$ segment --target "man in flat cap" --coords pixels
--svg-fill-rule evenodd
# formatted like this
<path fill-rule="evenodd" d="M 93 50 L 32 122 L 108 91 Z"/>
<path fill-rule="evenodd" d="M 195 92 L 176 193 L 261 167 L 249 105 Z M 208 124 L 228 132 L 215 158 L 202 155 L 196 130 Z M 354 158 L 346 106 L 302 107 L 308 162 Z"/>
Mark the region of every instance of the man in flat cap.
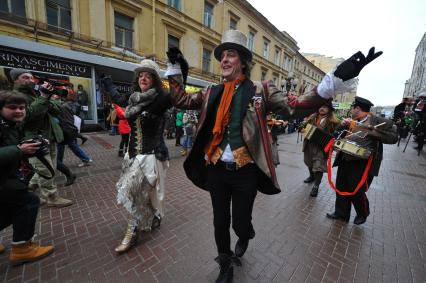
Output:
<path fill-rule="evenodd" d="M 193 94 L 186 94 L 183 85 L 188 69 L 188 65 L 181 52 L 175 48 L 169 49 L 168 56 L 171 63 L 165 75 L 169 78 L 172 103 L 179 109 L 200 109 L 201 113 L 193 147 L 184 164 L 186 175 L 197 186 L 208 191 L 212 201 L 214 220 L 214 235 L 219 255 L 216 259 L 220 267 L 220 272 L 216 282 L 232 282 L 233 274 L 233 263 L 240 264 L 231 249 L 230 227 L 232 218 L 232 226 L 239 239 L 235 246 L 235 255 L 242 258 L 246 251 L 250 239 L 254 239 L 255 233 L 252 223 L 252 210 L 257 191 L 267 194 L 276 194 L 281 192 L 276 176 L 266 122 L 267 113 L 272 112 L 281 115 L 286 119 L 292 117 L 304 117 L 314 112 L 327 100 L 333 97 L 336 91 L 350 88 L 360 70 L 369 62 L 381 54 L 372 52 L 370 57 L 365 58 L 360 51 L 352 57 L 333 73 L 327 74 L 323 82 L 316 88 L 307 92 L 302 97 L 286 96 L 271 81 L 257 82 L 250 80 L 250 70 L 253 54 L 246 46 L 247 38 L 241 31 L 229 30 L 223 34 L 221 44 L 214 49 L 214 56 L 220 63 L 222 83 Z"/>
<path fill-rule="evenodd" d="M 361 97 L 356 97 L 351 109 L 351 118 L 343 119 L 342 124 L 350 133 L 346 135 L 345 139 L 370 153 L 368 157 L 357 155 L 355 151 L 353 152 L 343 150 L 338 152 L 333 166 L 338 166 L 336 181 L 336 193 L 335 212 L 326 214 L 329 219 L 340 219 L 348 223 L 350 217 L 352 203 L 357 214 L 354 220 L 354 224 L 359 225 L 365 222 L 370 213 L 369 208 L 369 203 L 366 193 L 373 180 L 374 177 L 378 175 L 383 155 L 383 144 L 393 144 L 397 142 L 397 129 L 393 122 L 370 113 L 370 108 L 375 105 L 368 100 Z"/>
<path fill-rule="evenodd" d="M 51 91 L 52 86 L 48 83 L 44 83 L 38 92 L 34 91 L 35 79 L 29 70 L 15 68 L 10 71 L 10 76 L 14 83 L 14 90 L 25 94 L 28 100 L 27 116 L 24 127 L 25 137 L 27 139 L 33 138 L 41 133 L 44 138 L 49 140 L 49 154 L 45 156 L 49 163 L 55 168 L 56 160 L 56 145 L 63 141 L 63 133 L 59 125 L 54 118 L 62 113 L 62 109 L 59 102 L 50 99 L 50 95 L 47 92 L 48 87 Z M 29 185 L 33 188 L 40 188 L 40 200 L 41 204 L 46 204 L 51 207 L 63 207 L 72 205 L 73 201 L 59 196 L 54 178 L 50 179 L 45 179 L 36 174 L 31 180 Z M 50 174 L 46 166 L 36 157 L 31 157 L 30 162 L 37 171 L 44 175 L 49 176 Z"/>

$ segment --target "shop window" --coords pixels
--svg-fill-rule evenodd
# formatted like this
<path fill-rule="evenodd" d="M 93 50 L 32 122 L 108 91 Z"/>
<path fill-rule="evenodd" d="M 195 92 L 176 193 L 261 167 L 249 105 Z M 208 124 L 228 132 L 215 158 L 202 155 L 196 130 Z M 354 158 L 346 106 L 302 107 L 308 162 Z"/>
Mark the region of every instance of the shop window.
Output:
<path fill-rule="evenodd" d="M 248 40 L 247 45 L 249 46 L 247 46 L 249 50 L 253 51 L 254 45 L 255 33 L 251 31 L 250 31 L 248 35 Z"/>
<path fill-rule="evenodd" d="M 210 28 L 214 27 L 213 26 L 213 12 L 214 6 L 208 2 L 206 0 L 204 3 L 204 25 Z"/>
<path fill-rule="evenodd" d="M 0 0 L 0 8 L 1 16 L 8 16 L 8 18 L 12 19 L 16 17 L 21 18 L 26 18 L 25 5 L 25 0 Z"/>
<path fill-rule="evenodd" d="M 263 44 L 263 57 L 267 59 L 268 59 L 269 55 L 269 42 L 268 42 L 265 40 Z"/>
<path fill-rule="evenodd" d="M 71 18 L 71 7 L 70 0 L 46 0 L 46 5 L 47 23 L 49 28 L 59 31 L 72 31 Z"/>
<path fill-rule="evenodd" d="M 115 22 L 115 40 L 116 46 L 124 48 L 132 49 L 133 47 L 133 23 L 134 19 L 130 17 L 124 15 L 117 12 L 114 12 Z"/>
<path fill-rule="evenodd" d="M 179 38 L 178 38 L 174 36 L 169 34 L 168 37 L 168 49 L 172 48 L 170 47 L 175 47 L 179 48 Z"/>
<path fill-rule="evenodd" d="M 235 18 L 230 18 L 230 22 L 229 27 L 230 30 L 236 30 L 237 28 L 237 20 L 233 19 Z"/>
<path fill-rule="evenodd" d="M 168 0 L 168 5 L 180 11 L 181 9 L 181 1 L 179 0 Z"/>
<path fill-rule="evenodd" d="M 202 71 L 206 73 L 207 73 L 211 72 L 211 56 L 212 52 L 210 50 L 203 48 L 202 63 Z"/>

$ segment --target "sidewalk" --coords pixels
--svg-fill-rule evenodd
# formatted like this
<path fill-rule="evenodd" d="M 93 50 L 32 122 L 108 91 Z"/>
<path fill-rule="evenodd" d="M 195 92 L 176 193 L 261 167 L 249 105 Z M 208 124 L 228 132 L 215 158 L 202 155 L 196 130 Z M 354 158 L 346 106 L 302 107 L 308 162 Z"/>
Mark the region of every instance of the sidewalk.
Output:
<path fill-rule="evenodd" d="M 309 197 L 311 186 L 302 184 L 308 173 L 303 161 L 300 142 L 296 145 L 296 134 L 280 136 L 279 141 L 280 164 L 276 170 L 283 192 L 273 196 L 258 194 L 253 213 L 253 222 L 256 234 L 242 260 L 243 266 L 234 268 L 235 282 L 425 282 L 426 244 L 426 154 L 417 155 L 410 144 L 406 153 L 402 153 L 404 142 L 399 148 L 395 145 L 385 147 L 384 159 L 379 177 L 375 178 L 368 194 L 370 200 L 371 214 L 366 223 L 360 226 L 353 225 L 354 210 L 349 224 L 327 219 L 324 214 L 333 211 L 335 196 L 324 177 L 317 199 Z M 122 159 L 117 157 L 119 136 L 109 136 L 103 133 L 94 133 L 83 147 L 92 156 L 94 163 L 91 167 L 77 168 L 78 161 L 67 149 L 65 162 L 78 176 L 75 184 L 69 187 L 59 186 L 60 194 L 75 201 L 73 206 L 60 209 L 41 208 L 36 228 L 36 242 L 56 245 L 54 254 L 38 262 L 12 268 L 7 260 L 11 239 L 11 227 L 0 233 L 0 239 L 8 250 L 0 256 L 0 282 L 214 282 L 218 273 L 218 266 L 213 259 L 217 255 L 213 235 L 211 202 L 208 193 L 194 187 L 184 175 L 182 164 L 183 160 L 173 140 L 167 141 L 172 157 L 167 175 L 166 215 L 160 228 L 150 233 L 143 233 L 138 245 L 127 254 L 117 256 L 113 249 L 120 241 L 126 227 L 126 212 L 115 203 L 115 184 L 120 173 Z M 65 180 L 61 175 L 57 180 L 61 185 Z M 233 232 L 232 245 L 237 241 Z"/>

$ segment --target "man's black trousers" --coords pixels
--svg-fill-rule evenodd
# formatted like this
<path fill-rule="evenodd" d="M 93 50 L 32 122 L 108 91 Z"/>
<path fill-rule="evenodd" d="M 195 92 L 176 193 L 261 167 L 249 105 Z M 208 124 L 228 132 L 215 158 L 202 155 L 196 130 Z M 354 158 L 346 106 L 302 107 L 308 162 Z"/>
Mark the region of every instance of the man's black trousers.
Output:
<path fill-rule="evenodd" d="M 219 254 L 232 254 L 230 244 L 231 204 L 232 202 L 232 226 L 237 236 L 243 240 L 249 240 L 253 236 L 252 213 L 254 201 L 257 193 L 259 169 L 255 164 L 251 163 L 237 170 L 229 170 L 222 161 L 218 161 L 217 165 L 209 165 L 208 170 L 208 179 L 207 186 L 210 192 L 213 207 L 215 238 L 217 249 Z"/>
<path fill-rule="evenodd" d="M 362 178 L 363 173 L 367 165 L 368 160 L 363 159 L 349 160 L 342 159 L 339 164 L 337 172 L 336 187 L 343 192 L 353 192 Z M 370 214 L 369 203 L 366 193 L 366 188 L 364 184 L 354 196 L 343 196 L 336 193 L 335 213 L 347 221 L 349 220 L 351 211 L 351 203 L 352 203 L 358 216 L 367 218 Z M 367 178 L 368 187 L 370 186 L 374 176 L 370 175 Z"/>
<path fill-rule="evenodd" d="M 19 242 L 32 240 L 34 233 L 38 210 L 40 203 L 39 197 L 33 193 L 23 189 L 16 189 L 18 180 L 11 179 L 1 183 L 0 186 L 0 230 L 2 230 L 10 225 L 13 225 L 13 242 Z M 18 184 L 21 186 L 24 184 Z"/>

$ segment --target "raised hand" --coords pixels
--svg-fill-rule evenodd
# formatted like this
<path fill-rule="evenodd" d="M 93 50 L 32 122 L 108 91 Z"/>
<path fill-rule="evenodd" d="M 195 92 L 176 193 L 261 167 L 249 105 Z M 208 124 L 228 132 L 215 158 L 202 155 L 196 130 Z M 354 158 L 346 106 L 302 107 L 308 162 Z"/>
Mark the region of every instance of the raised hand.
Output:
<path fill-rule="evenodd" d="M 384 53 L 381 51 L 375 53 L 375 47 L 372 47 L 369 51 L 367 57 L 360 51 L 354 54 L 348 59 L 341 63 L 336 69 L 334 73 L 335 76 L 340 78 L 344 81 L 357 77 L 362 69 L 363 68 L 372 61 Z"/>
<path fill-rule="evenodd" d="M 166 53 L 170 63 L 174 64 L 178 63 L 180 65 L 183 79 L 183 84 L 186 85 L 189 68 L 188 62 L 187 62 L 179 48 L 175 47 L 171 47 Z"/>

